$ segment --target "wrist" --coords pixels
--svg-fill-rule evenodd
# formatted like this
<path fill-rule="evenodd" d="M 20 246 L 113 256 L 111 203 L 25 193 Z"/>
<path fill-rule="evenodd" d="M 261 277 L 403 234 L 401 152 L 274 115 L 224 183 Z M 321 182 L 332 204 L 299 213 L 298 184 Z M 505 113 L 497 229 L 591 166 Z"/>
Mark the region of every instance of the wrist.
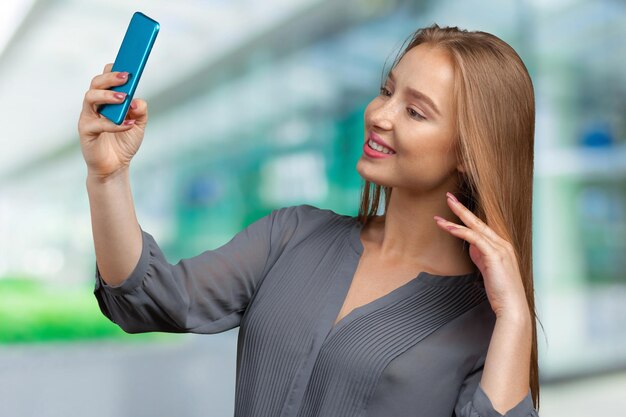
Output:
<path fill-rule="evenodd" d="M 532 321 L 529 309 L 526 307 L 520 308 L 504 310 L 500 312 L 496 315 L 497 320 L 502 322 L 506 322 L 518 326 L 529 326 Z"/>
<path fill-rule="evenodd" d="M 86 178 L 87 184 L 101 185 L 106 184 L 123 182 L 127 181 L 129 177 L 129 170 L 128 165 L 117 170 L 110 174 L 104 175 L 95 173 L 88 170 L 87 179 Z"/>

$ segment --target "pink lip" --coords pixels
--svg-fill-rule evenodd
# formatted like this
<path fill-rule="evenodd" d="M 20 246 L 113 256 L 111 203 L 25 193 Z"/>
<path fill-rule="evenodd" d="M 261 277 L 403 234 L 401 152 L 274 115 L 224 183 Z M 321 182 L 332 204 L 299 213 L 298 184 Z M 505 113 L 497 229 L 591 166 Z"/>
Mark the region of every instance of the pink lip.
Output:
<path fill-rule="evenodd" d="M 371 158 L 379 159 L 382 158 L 388 158 L 392 157 L 396 154 L 394 153 L 390 154 L 386 154 L 381 152 L 379 152 L 369 147 L 369 146 L 366 141 L 363 146 L 363 153 L 367 156 Z"/>
<path fill-rule="evenodd" d="M 379 144 L 391 150 L 395 153 L 397 151 L 390 146 L 380 137 L 378 135 L 371 131 L 369 131 L 368 138 L 368 142 L 370 139 Z"/>

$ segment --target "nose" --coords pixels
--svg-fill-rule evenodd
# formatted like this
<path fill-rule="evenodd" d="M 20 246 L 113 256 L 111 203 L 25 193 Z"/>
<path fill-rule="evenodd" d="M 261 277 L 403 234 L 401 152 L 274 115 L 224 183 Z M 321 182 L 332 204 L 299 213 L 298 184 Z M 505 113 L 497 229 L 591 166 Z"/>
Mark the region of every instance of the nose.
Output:
<path fill-rule="evenodd" d="M 393 107 L 392 100 L 388 100 L 384 102 L 379 106 L 373 109 L 370 115 L 370 119 L 371 125 L 379 128 L 385 130 L 391 130 L 393 126 L 393 118 L 395 114 Z"/>

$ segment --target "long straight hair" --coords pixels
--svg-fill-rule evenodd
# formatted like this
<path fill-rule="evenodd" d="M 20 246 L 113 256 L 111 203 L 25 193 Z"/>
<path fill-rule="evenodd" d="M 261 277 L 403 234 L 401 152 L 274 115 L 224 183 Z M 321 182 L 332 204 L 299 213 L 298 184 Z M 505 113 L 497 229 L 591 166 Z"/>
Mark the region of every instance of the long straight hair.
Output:
<path fill-rule="evenodd" d="M 487 32 L 462 30 L 457 27 L 439 27 L 436 23 L 411 33 L 409 44 L 395 60 L 392 69 L 407 51 L 423 42 L 447 52 L 452 59 L 454 69 L 453 110 L 456 133 L 454 144 L 458 161 L 462 161 L 466 172 L 458 173 L 459 189 L 458 199 L 500 236 L 511 243 L 517 257 L 532 321 L 532 344 L 529 379 L 534 408 L 539 409 L 539 377 L 536 323 L 538 319 L 535 308 L 532 260 L 532 200 L 534 157 L 535 108 L 533 84 L 525 65 L 512 47 L 497 37 Z M 365 224 L 378 214 L 381 191 L 384 196 L 384 212 L 388 206 L 392 188 L 365 181 L 362 188 L 358 220 Z"/>

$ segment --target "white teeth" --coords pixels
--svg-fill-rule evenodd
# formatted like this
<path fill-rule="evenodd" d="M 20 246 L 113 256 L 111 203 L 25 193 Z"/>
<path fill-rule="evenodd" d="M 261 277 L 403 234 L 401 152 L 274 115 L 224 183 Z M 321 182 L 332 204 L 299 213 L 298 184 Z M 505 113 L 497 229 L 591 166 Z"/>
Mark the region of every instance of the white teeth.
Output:
<path fill-rule="evenodd" d="M 371 148 L 383 153 L 387 154 L 391 154 L 396 153 L 389 149 L 381 145 L 380 145 L 372 140 L 370 140 L 369 139 L 368 144 Z"/>

